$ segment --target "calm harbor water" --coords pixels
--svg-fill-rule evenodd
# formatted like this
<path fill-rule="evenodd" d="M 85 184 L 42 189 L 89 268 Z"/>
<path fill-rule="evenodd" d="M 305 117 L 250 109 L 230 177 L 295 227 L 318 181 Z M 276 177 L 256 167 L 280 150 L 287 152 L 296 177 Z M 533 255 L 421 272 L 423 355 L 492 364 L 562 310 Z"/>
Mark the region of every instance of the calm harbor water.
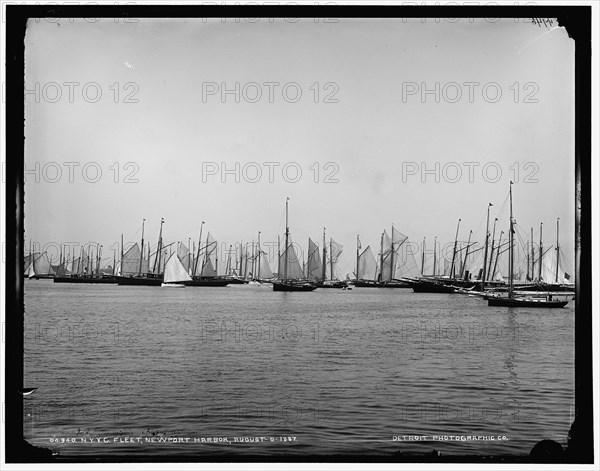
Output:
<path fill-rule="evenodd" d="M 95 454 L 164 455 L 252 454 L 281 455 L 356 453 L 364 454 L 427 453 L 436 448 L 444 454 L 528 454 L 535 442 L 545 438 L 565 443 L 572 419 L 574 399 L 574 300 L 564 309 L 524 309 L 490 308 L 481 298 L 441 294 L 418 294 L 406 289 L 319 290 L 309 293 L 274 293 L 269 285 L 240 285 L 223 288 L 170 288 L 55 284 L 50 280 L 25 280 L 25 387 L 39 388 L 24 400 L 24 435 L 31 443 L 56 450 L 65 456 L 90 456 Z"/>

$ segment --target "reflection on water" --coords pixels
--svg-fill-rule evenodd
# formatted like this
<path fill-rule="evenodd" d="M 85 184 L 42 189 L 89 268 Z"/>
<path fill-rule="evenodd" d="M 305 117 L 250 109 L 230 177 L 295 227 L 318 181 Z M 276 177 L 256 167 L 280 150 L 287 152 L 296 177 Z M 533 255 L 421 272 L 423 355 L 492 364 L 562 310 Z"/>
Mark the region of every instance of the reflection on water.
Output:
<path fill-rule="evenodd" d="M 565 444 L 574 396 L 573 374 L 574 306 L 553 310 L 492 308 L 477 298 L 457 295 L 419 294 L 403 289 L 318 290 L 311 293 L 274 293 L 269 285 L 171 290 L 149 287 L 121 287 L 110 285 L 56 285 L 46 280 L 25 281 L 25 385 L 39 389 L 25 400 L 25 435 L 34 444 L 54 448 L 64 455 L 119 453 L 152 455 L 261 454 L 406 453 L 439 450 L 446 454 L 528 454 L 534 444 L 545 437 Z"/>

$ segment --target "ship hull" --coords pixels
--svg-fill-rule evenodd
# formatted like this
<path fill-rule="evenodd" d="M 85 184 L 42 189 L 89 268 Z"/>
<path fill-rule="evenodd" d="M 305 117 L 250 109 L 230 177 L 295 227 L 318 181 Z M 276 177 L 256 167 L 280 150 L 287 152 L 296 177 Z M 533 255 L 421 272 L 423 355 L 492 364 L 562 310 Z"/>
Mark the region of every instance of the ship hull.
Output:
<path fill-rule="evenodd" d="M 456 292 L 456 288 L 451 286 L 442 284 L 425 282 L 414 282 L 411 287 L 415 293 L 444 293 L 448 294 Z"/>
<path fill-rule="evenodd" d="M 88 284 L 118 284 L 118 278 L 114 276 L 100 277 L 82 277 L 58 276 L 54 278 L 54 283 L 65 283 Z"/>
<path fill-rule="evenodd" d="M 312 291 L 316 289 L 317 285 L 309 283 L 277 282 L 273 282 L 273 291 L 291 292 L 298 291 Z"/>
<path fill-rule="evenodd" d="M 540 308 L 563 308 L 568 304 L 568 300 L 566 301 L 539 299 L 540 300 L 528 299 L 490 297 L 488 300 L 488 306 L 505 307 L 517 307 Z"/>
<path fill-rule="evenodd" d="M 144 277 L 118 277 L 118 286 L 124 285 L 133 286 L 161 286 L 163 280 L 162 276 L 154 278 Z"/>
<path fill-rule="evenodd" d="M 209 278 L 207 279 L 197 278 L 191 280 L 183 281 L 182 284 L 186 286 L 199 287 L 222 287 L 226 286 L 232 282 L 228 279 L 218 278 Z"/>
<path fill-rule="evenodd" d="M 318 286 L 318 288 L 330 288 L 343 289 L 347 288 L 348 284 L 347 282 L 343 281 L 337 281 L 335 282 L 320 283 L 316 286 Z"/>
<path fill-rule="evenodd" d="M 356 280 L 352 283 L 357 287 L 383 288 L 411 288 L 411 285 L 409 283 L 402 281 L 398 281 L 382 282 L 366 280 Z"/>

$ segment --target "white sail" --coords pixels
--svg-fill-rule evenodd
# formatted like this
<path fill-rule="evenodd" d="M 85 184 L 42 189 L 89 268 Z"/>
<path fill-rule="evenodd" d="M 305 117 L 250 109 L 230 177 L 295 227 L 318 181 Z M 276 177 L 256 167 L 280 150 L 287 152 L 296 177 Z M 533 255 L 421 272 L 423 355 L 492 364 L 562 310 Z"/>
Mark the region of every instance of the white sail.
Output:
<path fill-rule="evenodd" d="M 554 248 L 545 253 L 542 260 L 542 281 L 546 283 L 559 283 L 564 284 L 573 283 L 570 279 L 570 275 L 566 273 L 562 266 L 562 260 L 564 256 L 561 251 L 559 259 L 558 276 L 556 275 L 557 271 L 557 262 L 556 249 Z M 537 279 L 537 272 L 536 274 L 535 273 Z"/>
<path fill-rule="evenodd" d="M 188 281 L 192 279 L 187 272 L 186 268 L 182 264 L 178 257 L 173 254 L 168 260 L 165 266 L 164 273 L 164 277 L 163 281 L 166 283 L 172 283 L 177 282 Z"/>
<path fill-rule="evenodd" d="M 43 252 L 39 257 L 34 260 L 33 267 L 36 275 L 54 275 L 55 273 L 51 266 L 50 261 L 47 255 L 47 252 Z"/>
<path fill-rule="evenodd" d="M 55 270 L 57 276 L 64 276 L 67 274 L 68 270 L 66 266 L 66 262 L 63 261 L 63 262 L 58 265 Z"/>
<path fill-rule="evenodd" d="M 217 243 L 215 239 L 209 233 L 207 237 L 207 242 L 205 252 L 205 257 L 201 272 L 201 276 L 217 276 L 217 272 L 216 268 L 217 264 Z"/>
<path fill-rule="evenodd" d="M 369 245 L 359 256 L 358 261 L 357 278 L 360 280 L 375 280 L 377 267 L 375 258 Z"/>
<path fill-rule="evenodd" d="M 309 246 L 306 277 L 307 277 L 309 281 L 322 281 L 322 266 L 320 252 L 319 248 L 309 237 Z"/>
<path fill-rule="evenodd" d="M 283 279 L 299 279 L 304 278 L 301 264 L 299 260 L 295 249 L 293 245 L 290 240 L 290 242 L 286 250 L 281 254 L 280 261 L 281 272 L 280 277 Z M 285 262 L 287 256 L 287 276 L 285 276 Z"/>
<path fill-rule="evenodd" d="M 329 247 L 328 260 L 326 270 L 326 277 L 332 279 L 338 279 L 339 277 L 337 266 L 340 256 L 343 251 L 343 246 L 334 240 L 330 239 Z"/>
<path fill-rule="evenodd" d="M 386 282 L 391 281 L 393 272 L 393 268 L 392 266 L 393 262 L 392 249 L 393 251 L 392 241 L 385 230 L 382 237 L 381 252 L 380 256 L 381 270 L 381 281 Z"/>
<path fill-rule="evenodd" d="M 40 254 L 38 253 L 33 253 L 35 254 L 30 254 L 25 256 L 24 259 L 24 269 L 25 273 L 27 273 L 29 269 L 30 266 L 33 262 Z"/>
<path fill-rule="evenodd" d="M 27 273 L 28 278 L 32 278 L 35 277 L 36 273 L 35 272 L 34 265 L 35 264 L 31 263 L 28 268 Z"/>
<path fill-rule="evenodd" d="M 269 279 L 273 278 L 273 274 L 269 265 L 267 257 L 267 253 L 263 251 L 261 251 L 260 258 L 260 279 L 263 280 Z"/>
<path fill-rule="evenodd" d="M 403 244 L 404 249 L 399 250 L 397 254 L 396 271 L 396 277 L 402 277 L 413 278 L 420 275 L 420 267 L 415 256 L 417 253 L 415 250 L 416 246 L 413 244 Z M 455 260 L 455 272 L 459 274 L 459 264 Z"/>
<path fill-rule="evenodd" d="M 78 274 L 80 269 L 80 258 L 78 257 L 72 261 L 71 269 L 71 273 L 76 274 Z"/>
<path fill-rule="evenodd" d="M 81 274 L 85 274 L 89 273 L 90 269 L 89 270 L 90 259 L 88 254 L 85 249 L 86 248 L 82 248 L 82 255 L 80 259 L 79 269 L 77 273 Z"/>
<path fill-rule="evenodd" d="M 178 249 L 177 254 L 178 257 L 185 270 L 189 272 L 190 266 L 190 251 L 188 247 L 183 243 L 181 243 Z"/>
<path fill-rule="evenodd" d="M 140 255 L 141 255 L 139 247 L 136 242 L 132 247 L 130 247 L 124 255 L 122 260 L 121 267 L 121 275 L 124 276 L 136 275 L 139 273 L 140 263 Z"/>

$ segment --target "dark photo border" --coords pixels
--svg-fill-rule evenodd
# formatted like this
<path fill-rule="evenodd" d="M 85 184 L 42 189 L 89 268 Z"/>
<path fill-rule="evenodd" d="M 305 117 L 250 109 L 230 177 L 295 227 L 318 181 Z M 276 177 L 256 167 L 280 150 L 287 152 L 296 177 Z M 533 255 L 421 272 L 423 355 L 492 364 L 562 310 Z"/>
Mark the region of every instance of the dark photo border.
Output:
<path fill-rule="evenodd" d="M 594 463 L 592 340 L 592 248 L 591 229 L 592 223 L 591 138 L 592 121 L 591 102 L 591 58 L 592 6 L 487 6 L 475 7 L 423 6 L 340 6 L 336 5 L 300 6 L 261 6 L 149 5 L 107 6 L 6 5 L 6 140 L 6 254 L 6 356 L 5 458 L 7 463 L 56 462 L 71 463 L 181 462 L 265 462 L 265 456 L 231 455 L 184 457 L 129 456 L 116 454 L 88 457 L 53 457 L 50 451 L 30 445 L 23 439 L 23 388 L 24 320 L 23 273 L 25 197 L 24 192 L 24 163 L 25 113 L 23 98 L 25 59 L 24 43 L 27 20 L 31 18 L 104 18 L 265 17 L 409 18 L 414 17 L 441 18 L 556 18 L 575 42 L 575 154 L 575 256 L 576 288 L 575 343 L 575 420 L 571 428 L 565 459 L 572 463 Z M 543 461 L 527 456 L 404 456 L 399 454 L 387 456 L 355 455 L 311 455 L 287 457 L 273 456 L 279 462 L 303 462 L 340 463 L 344 462 L 381 463 L 423 462 L 438 463 L 534 463 Z"/>

